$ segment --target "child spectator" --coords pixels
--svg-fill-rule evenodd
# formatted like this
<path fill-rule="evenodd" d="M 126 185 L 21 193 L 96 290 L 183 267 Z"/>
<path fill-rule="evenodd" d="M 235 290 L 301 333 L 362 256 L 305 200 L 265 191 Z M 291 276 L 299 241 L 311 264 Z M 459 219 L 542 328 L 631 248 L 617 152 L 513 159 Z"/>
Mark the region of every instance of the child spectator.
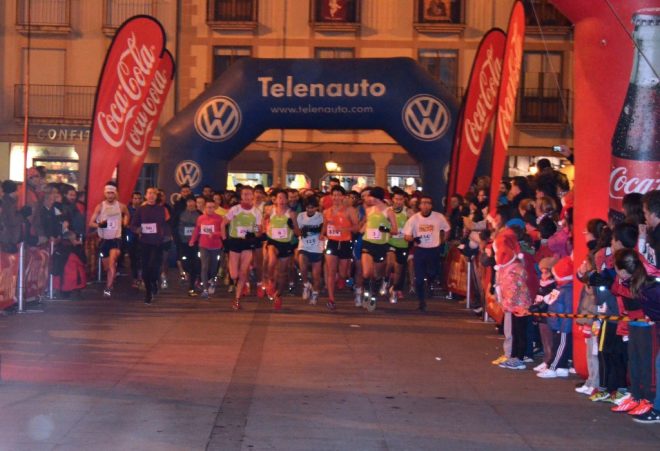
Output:
<path fill-rule="evenodd" d="M 546 313 L 548 309 L 548 301 L 551 293 L 555 290 L 557 286 L 552 273 L 552 267 L 557 261 L 551 257 L 546 257 L 539 262 L 539 267 L 541 276 L 534 304 L 528 309 L 533 313 Z M 539 372 L 546 370 L 552 362 L 553 356 L 552 350 L 553 348 L 553 333 L 545 318 L 540 316 L 537 320 L 544 355 L 542 363 L 534 367 L 534 371 Z"/>

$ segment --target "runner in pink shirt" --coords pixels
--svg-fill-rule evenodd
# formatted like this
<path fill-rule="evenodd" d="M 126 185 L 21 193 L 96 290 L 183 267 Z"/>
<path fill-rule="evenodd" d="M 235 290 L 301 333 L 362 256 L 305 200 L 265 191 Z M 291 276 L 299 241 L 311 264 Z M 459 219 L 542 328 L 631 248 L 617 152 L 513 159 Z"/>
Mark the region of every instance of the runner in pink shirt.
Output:
<path fill-rule="evenodd" d="M 215 278 L 217 273 L 220 256 L 220 252 L 223 247 L 223 241 L 225 237 L 224 226 L 224 221 L 222 217 L 214 212 L 218 208 L 214 201 L 206 201 L 204 214 L 197 219 L 196 225 L 189 243 L 193 247 L 198 240 L 199 242 L 200 257 L 201 265 L 202 297 L 206 298 L 215 292 L 216 282 Z M 212 279 L 209 285 L 209 277 Z"/>

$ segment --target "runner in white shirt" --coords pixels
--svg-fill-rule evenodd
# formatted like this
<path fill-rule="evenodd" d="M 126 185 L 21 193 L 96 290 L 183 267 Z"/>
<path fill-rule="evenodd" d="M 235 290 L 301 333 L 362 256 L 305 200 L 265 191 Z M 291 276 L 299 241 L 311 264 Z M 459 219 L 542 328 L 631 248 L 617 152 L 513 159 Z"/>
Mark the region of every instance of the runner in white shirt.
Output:
<path fill-rule="evenodd" d="M 420 212 L 410 217 L 404 227 L 404 236 L 407 241 L 414 242 L 416 247 L 414 255 L 415 289 L 419 304 L 419 311 L 426 312 L 425 289 L 424 282 L 426 277 L 431 282 L 439 273 L 441 260 L 440 247 L 444 242 L 451 227 L 443 214 L 432 211 L 433 205 L 431 196 L 423 195 L 419 202 Z"/>
<path fill-rule="evenodd" d="M 316 305 L 320 289 L 321 275 L 323 255 L 323 243 L 320 238 L 323 220 L 323 215 L 318 212 L 319 205 L 318 200 L 315 196 L 307 198 L 305 205 L 306 211 L 302 213 L 298 214 L 297 221 L 301 234 L 298 247 L 299 251 L 298 256 L 298 261 L 303 283 L 303 300 L 309 300 L 309 304 Z M 308 271 L 311 267 L 312 283 L 308 281 Z"/>
<path fill-rule="evenodd" d="M 96 207 L 90 218 L 88 226 L 92 229 L 97 229 L 97 233 L 100 238 L 99 252 L 107 272 L 106 281 L 106 286 L 103 292 L 104 297 L 110 297 L 116 275 L 117 264 L 121 251 L 121 247 L 122 227 L 127 227 L 130 220 L 130 216 L 127 207 L 117 200 L 117 185 L 113 182 L 108 182 L 104 190 L 105 200 L 98 205 Z"/>

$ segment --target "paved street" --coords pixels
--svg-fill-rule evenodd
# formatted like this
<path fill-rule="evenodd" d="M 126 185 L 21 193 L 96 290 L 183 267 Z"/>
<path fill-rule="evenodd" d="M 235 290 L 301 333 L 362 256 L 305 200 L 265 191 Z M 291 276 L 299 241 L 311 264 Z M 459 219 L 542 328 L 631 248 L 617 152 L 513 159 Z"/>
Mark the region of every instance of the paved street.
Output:
<path fill-rule="evenodd" d="M 204 301 L 175 296 L 176 288 L 158 297 L 154 305 L 145 306 L 136 292 L 110 300 L 92 299 L 97 290 L 87 290 L 85 300 L 43 302 L 43 312 L 0 317 L 0 450 L 458 450 L 659 449 L 660 425 L 637 425 L 623 414 L 611 414 L 607 405 L 591 403 L 572 391 L 580 379 L 540 380 L 530 371 L 508 371 L 489 364 L 498 355 L 502 344 L 492 325 L 480 323 L 456 301 L 433 300 L 429 315 L 413 314 L 414 304 L 407 300 L 393 307 L 387 304 L 372 314 L 353 308 L 347 296 L 334 314 L 302 303 L 299 298 L 285 298 L 283 312 L 273 313 L 267 303 L 249 300 L 241 312 L 232 312 L 227 298 Z"/>

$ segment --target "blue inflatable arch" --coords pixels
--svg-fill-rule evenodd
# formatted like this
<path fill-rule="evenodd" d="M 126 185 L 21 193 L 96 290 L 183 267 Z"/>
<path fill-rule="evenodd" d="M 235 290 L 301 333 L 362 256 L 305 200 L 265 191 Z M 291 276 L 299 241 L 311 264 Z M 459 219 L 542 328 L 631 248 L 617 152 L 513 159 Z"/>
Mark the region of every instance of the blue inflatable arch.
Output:
<path fill-rule="evenodd" d="M 164 126 L 161 133 L 161 160 L 159 178 L 161 186 L 168 192 L 176 192 L 181 183 L 188 182 L 196 192 L 204 185 L 226 186 L 227 163 L 267 129 L 378 129 L 386 132 L 405 149 L 420 164 L 424 190 L 431 194 L 438 208 L 446 195 L 448 170 L 459 107 L 453 96 L 439 85 L 423 68 L 410 58 L 349 59 L 341 60 L 295 59 L 259 59 L 245 58 L 233 65 L 206 90 Z"/>

